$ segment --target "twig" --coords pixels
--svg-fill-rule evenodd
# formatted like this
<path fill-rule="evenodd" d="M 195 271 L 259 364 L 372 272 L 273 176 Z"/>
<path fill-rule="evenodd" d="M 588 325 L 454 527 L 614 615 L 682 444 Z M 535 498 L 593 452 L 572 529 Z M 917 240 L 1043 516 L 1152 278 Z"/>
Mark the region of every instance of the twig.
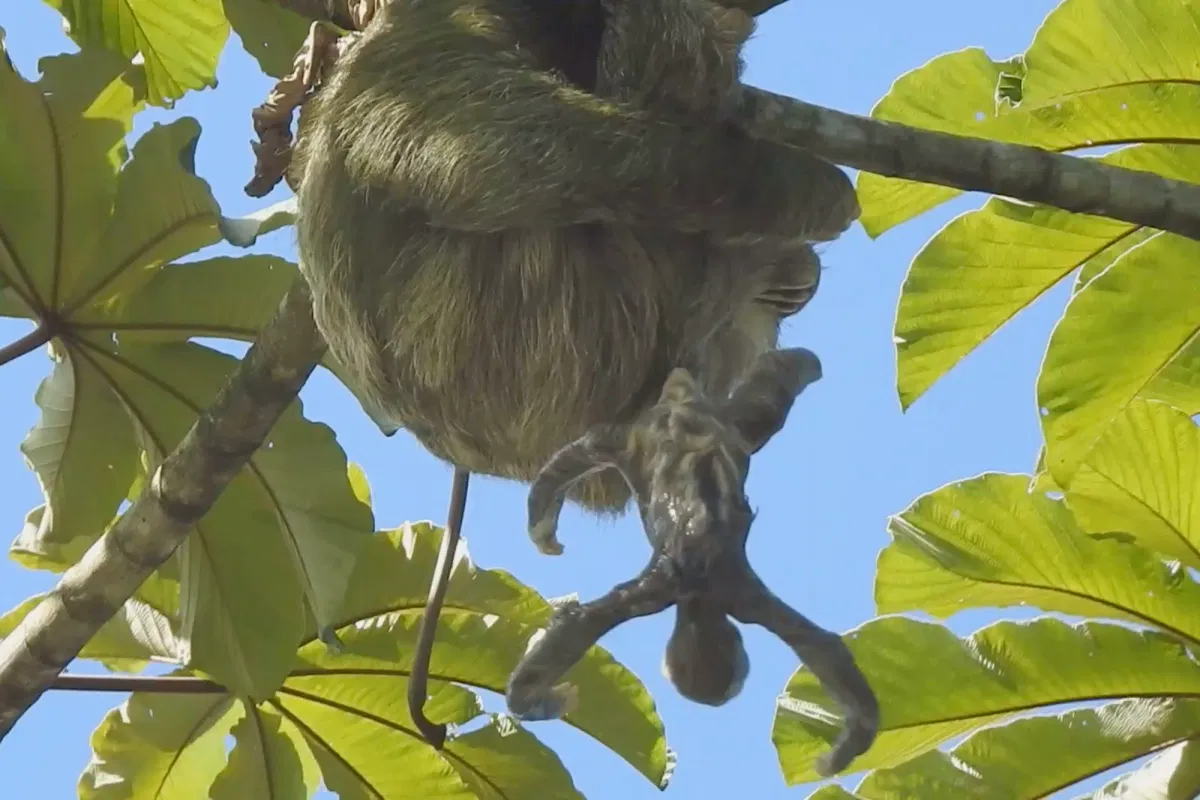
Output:
<path fill-rule="evenodd" d="M 230 694 L 229 690 L 220 684 L 207 679 L 185 676 L 87 675 L 68 675 L 64 674 L 57 677 L 49 688 L 53 690 L 66 691 L 163 693 L 170 694 Z"/>
<path fill-rule="evenodd" d="M 312 319 L 310 294 L 304 281 L 299 277 L 284 299 L 274 320 L 264 329 L 222 391 L 157 470 L 145 491 L 109 530 L 61 578 L 44 600 L 0 643 L 0 741 L 8 733 L 22 714 L 52 683 L 88 641 L 159 565 L 166 561 L 262 443 L 287 405 L 293 401 L 326 349 Z"/>

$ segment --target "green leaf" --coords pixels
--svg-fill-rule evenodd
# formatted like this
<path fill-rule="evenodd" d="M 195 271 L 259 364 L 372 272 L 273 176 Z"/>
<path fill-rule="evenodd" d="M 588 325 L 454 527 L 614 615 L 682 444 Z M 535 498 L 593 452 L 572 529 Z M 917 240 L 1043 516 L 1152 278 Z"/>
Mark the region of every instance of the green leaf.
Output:
<path fill-rule="evenodd" d="M 196 797 L 197 787 L 208 787 L 226 764 L 225 738 L 243 713 L 243 707 L 227 695 L 149 694 L 133 693 L 121 707 L 110 711 L 92 736 L 93 758 L 79 780 L 79 800 L 153 800 L 157 798 Z"/>
<path fill-rule="evenodd" d="M 215 67 L 230 31 L 219 0 L 44 0 L 63 15 L 67 23 L 67 33 L 79 45 L 99 45 L 119 53 L 129 60 L 139 53 L 144 61 L 151 103 L 162 105 L 182 97 L 188 90 L 216 86 Z"/>
<path fill-rule="evenodd" d="M 855 790 L 865 800 L 896 800 L 919 797 L 923 800 L 956 800 L 967 797 L 977 800 L 1005 800 L 1049 797 L 1066 787 L 1200 733 L 1200 701 L 1136 698 L 1106 704 L 1098 708 L 1076 710 L 1057 715 L 1018 719 L 1001 726 L 978 730 L 949 753 L 933 750 L 893 768 L 870 773 Z"/>
<path fill-rule="evenodd" d="M 1136 400 L 1111 425 L 1076 473 L 1065 499 L 1083 529 L 1095 534 L 1122 533 L 1140 545 L 1178 559 L 1193 568 L 1200 568 L 1200 428 L 1185 414 L 1166 405 Z"/>
<path fill-rule="evenodd" d="M 1127 223 L 1099 217 L 1079 215 L 1052 208 L 992 199 L 981 209 L 957 217 L 927 243 L 914 260 L 903 285 L 895 327 L 897 346 L 897 385 L 902 405 L 905 409 L 981 343 L 1076 268 L 1092 275 L 1147 237 L 1142 228 Z M 1187 181 L 1200 181 L 1200 158 L 1185 155 L 1188 148 L 1154 145 L 1126 149 L 1102 158 L 1103 162 Z"/>
<path fill-rule="evenodd" d="M 287 407 L 268 440 L 222 494 L 173 559 L 182 577 L 182 624 L 193 645 L 191 664 L 259 700 L 270 695 L 286 674 L 296 648 L 308 628 L 307 613 L 311 612 L 320 626 L 340 619 L 342 598 L 360 546 L 368 540 L 374 525 L 370 511 L 356 496 L 349 480 L 345 458 L 328 427 L 302 420 L 298 402 Z M 109 381 L 122 395 L 136 424 L 142 445 L 150 456 L 148 474 L 179 441 L 226 380 L 237 360 L 189 342 L 157 345 L 125 345 L 102 365 Z"/>
<path fill-rule="evenodd" d="M 78 655 L 79 658 L 97 660 L 109 669 L 130 672 L 142 671 L 151 661 L 180 664 L 186 644 L 177 639 L 169 619 L 139 600 L 130 599 L 91 637 Z M 0 618 L 0 638 L 7 637 L 46 597 L 40 594 L 26 600 Z"/>
<path fill-rule="evenodd" d="M 1138 396 L 1145 399 L 1162 401 L 1182 411 L 1190 416 L 1200 415 L 1200 337 L 1196 337 L 1174 358 L 1164 368 Z"/>
<path fill-rule="evenodd" d="M 1164 233 L 1129 252 L 1074 295 L 1052 335 L 1038 381 L 1038 398 L 1047 450 L 1047 466 L 1056 483 L 1068 489 L 1075 472 L 1115 418 L 1200 332 L 1200 286 L 1195 265 L 1200 262 L 1200 242 Z"/>
<path fill-rule="evenodd" d="M 821 787 L 807 796 L 806 800 L 865 800 L 859 795 L 848 791 L 836 784 L 832 784 Z"/>
<path fill-rule="evenodd" d="M 26 306 L 40 308 L 57 306 L 62 272 L 90 262 L 99 246 L 107 216 L 117 190 L 117 174 L 126 156 L 124 138 L 131 128 L 133 114 L 142 106 L 142 72 L 113 54 L 91 48 L 75 55 L 45 58 L 38 62 L 44 77 L 34 85 L 19 77 L 6 57 L 0 60 L 0 135 L 0 213 L 0 239 L 6 243 L 0 254 L 0 275 Z"/>
<path fill-rule="evenodd" d="M 235 742 L 226 767 L 217 777 L 208 796 L 215 800 L 293 800 L 313 797 L 320 783 L 319 767 L 309 747 L 293 724 L 285 720 L 271 708 L 251 708 L 232 730 Z"/>
<path fill-rule="evenodd" d="M 372 782 L 386 777 L 373 777 L 375 757 L 384 771 L 407 770 L 382 753 L 412 750 L 420 771 L 426 770 L 425 759 L 436 758 L 407 716 L 407 682 L 422 610 L 416 607 L 410 611 L 385 614 L 338 630 L 345 651 L 333 656 L 319 640 L 301 647 L 299 663 L 278 694 L 278 701 L 312 728 L 319 727 L 291 704 L 297 693 L 364 719 L 383 718 L 391 735 L 405 741 L 360 754 L 341 753 L 343 758 L 363 759 L 361 772 Z M 657 785 L 663 785 L 667 759 L 662 724 L 642 683 L 600 647 L 593 647 L 564 678 L 579 687 L 580 707 L 565 721 L 610 748 Z M 474 611 L 443 610 L 429 671 L 435 693 L 450 688 L 443 681 L 453 681 L 503 694 L 511 671 L 521 658 L 536 627 Z M 459 726 L 483 713 L 476 703 L 470 712 L 461 709 L 453 721 Z M 329 742 L 344 741 L 340 733 L 321 734 Z M 369 736 L 384 738 L 387 731 L 377 730 Z M 450 751 L 457 739 L 452 737 L 446 748 Z"/>
<path fill-rule="evenodd" d="M 99 252 L 80 264 L 80 270 L 63 275 L 62 310 L 71 321 L 92 322 L 89 306 L 100 306 L 125 292 L 134 290 L 152 278 L 163 264 L 218 242 L 220 211 L 207 182 L 195 175 L 194 155 L 200 132 L 199 124 L 188 116 L 167 125 L 155 125 L 134 145 L 132 158 L 121 173 L 118 194 Z"/>
<path fill-rule="evenodd" d="M 261 0 L 223 0 L 224 13 L 232 27 L 239 37 L 245 50 L 254 58 L 265 73 L 276 78 L 282 78 L 292 71 L 294 59 L 308 32 L 310 21 L 278 4 Z"/>
<path fill-rule="evenodd" d="M 137 466 L 137 452 L 132 439 L 132 427 L 118 397 L 105 384 L 104 376 L 90 360 L 64 353 L 56 359 L 52 373 L 42 381 L 34 397 L 42 415 L 20 446 L 28 466 L 35 471 L 46 505 L 36 528 L 23 531 L 14 544 L 15 551 L 54 557 L 61 548 L 69 548 L 77 557 L 104 532 L 129 492 Z"/>
<path fill-rule="evenodd" d="M 874 117 L 952 133 L 1033 145 L 1059 152 L 1098 146 L 1143 141 L 1195 142 L 1195 109 L 1200 103 L 1200 67 L 1192 56 L 1199 40 L 1196 4 L 1175 0 L 1066 0 L 1050 13 L 1022 58 L 1006 63 L 992 62 L 982 50 L 972 49 L 944 55 L 899 78 L 872 112 Z M 959 194 L 954 190 L 863 174 L 858 184 L 864 227 L 874 236 Z"/>
<path fill-rule="evenodd" d="M 455 739 L 456 755 L 461 757 L 448 761 L 458 776 L 473 792 L 473 797 L 494 800 L 523 797 L 552 798 L 564 800 L 584 800 L 584 796 L 576 789 L 569 773 L 558 756 L 526 730 L 505 725 L 504 718 L 493 717 L 490 724 Z"/>
<path fill-rule="evenodd" d="M 196 337 L 210 337 L 253 341 L 277 313 L 280 301 L 297 277 L 296 265 L 270 254 L 239 257 L 221 257 L 167 266 L 159 270 L 140 289 L 77 316 L 79 322 L 117 331 L 122 342 L 178 341 Z"/>
<path fill-rule="evenodd" d="M 438 557 L 444 529 L 427 522 L 404 523 L 400 528 L 382 531 L 371 537 L 363 546 L 344 601 L 342 622 L 347 623 L 394 611 L 423 611 L 428 595 L 428 585 Z M 502 570 L 478 568 L 472 564 L 465 538 L 459 540 L 444 605 L 445 609 L 496 615 L 512 621 L 541 626 L 548 621 L 553 609 L 540 595 Z"/>
<path fill-rule="evenodd" d="M 879 735 L 871 749 L 852 764 L 853 770 L 897 766 L 955 736 L 1038 708 L 1063 703 L 1136 696 L 1144 698 L 1194 694 L 1200 687 L 1200 670 L 1189 652 L 1173 638 L 1151 631 L 1135 631 L 1120 625 L 1088 622 L 1071 625 L 1049 617 L 1026 622 L 999 622 L 961 640 L 941 625 L 899 617 L 872 620 L 856 631 L 847 643 L 879 699 L 883 717 Z M 810 671 L 805 667 L 793 675 L 778 706 L 773 735 L 785 778 L 789 785 L 816 779 L 813 762 L 838 732 L 838 712 Z"/>
<path fill-rule="evenodd" d="M 1200 743 L 1194 738 L 1189 741 L 1180 743 L 1152 759 L 1142 767 L 1109 783 L 1099 791 L 1087 796 L 1091 800 L 1193 800 L 1200 795 Z"/>
<path fill-rule="evenodd" d="M 1065 503 L 1026 491 L 1028 476 L 993 473 L 948 485 L 922 497 L 888 522 L 893 541 L 881 554 L 878 564 L 875 593 L 879 613 L 919 610 L 944 618 L 968 608 L 1028 605 L 1074 615 L 1110 617 L 1155 626 L 1192 641 L 1200 642 L 1200 621 L 1194 611 L 1200 604 L 1200 586 L 1178 565 L 1167 566 L 1149 551 L 1131 544 L 1093 538 L 1080 529 Z"/>

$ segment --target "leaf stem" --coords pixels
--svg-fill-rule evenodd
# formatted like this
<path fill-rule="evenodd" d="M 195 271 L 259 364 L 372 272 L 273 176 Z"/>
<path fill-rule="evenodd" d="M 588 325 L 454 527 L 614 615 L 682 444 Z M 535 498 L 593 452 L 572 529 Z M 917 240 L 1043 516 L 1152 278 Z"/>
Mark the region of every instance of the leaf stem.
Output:
<path fill-rule="evenodd" d="M 16 340 L 0 348 L 0 367 L 48 343 L 55 336 L 55 326 L 43 322 L 37 328 Z"/>
<path fill-rule="evenodd" d="M 173 694 L 228 694 L 229 689 L 213 681 L 201 678 L 184 676 L 80 675 L 64 674 L 58 676 L 49 687 L 54 690 L 97 692 L 143 692 Z"/>

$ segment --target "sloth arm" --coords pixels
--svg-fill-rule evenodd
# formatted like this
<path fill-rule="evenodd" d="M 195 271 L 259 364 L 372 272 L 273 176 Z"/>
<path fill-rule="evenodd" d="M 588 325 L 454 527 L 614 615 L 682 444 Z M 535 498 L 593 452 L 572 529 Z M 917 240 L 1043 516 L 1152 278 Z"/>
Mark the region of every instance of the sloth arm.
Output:
<path fill-rule="evenodd" d="M 352 178 L 378 187 L 424 210 L 434 226 L 473 232 L 499 231 L 507 228 L 613 222 L 733 235 L 794 227 L 796 213 L 788 208 L 795 191 L 777 161 L 778 147 L 755 140 L 729 124 L 674 121 L 570 87 L 555 76 L 532 66 L 528 56 L 514 48 L 501 23 L 466 25 L 440 11 L 408 12 L 364 38 L 350 55 L 351 64 L 322 113 L 345 147 L 345 165 Z M 425 9 L 453 5 L 432 2 Z"/>

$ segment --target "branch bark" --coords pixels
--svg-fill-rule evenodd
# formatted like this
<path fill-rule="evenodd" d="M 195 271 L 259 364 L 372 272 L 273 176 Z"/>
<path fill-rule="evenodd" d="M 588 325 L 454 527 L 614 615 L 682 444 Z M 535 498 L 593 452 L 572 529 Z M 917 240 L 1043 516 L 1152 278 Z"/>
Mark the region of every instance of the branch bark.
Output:
<path fill-rule="evenodd" d="M 155 473 L 146 490 L 122 516 L 60 580 L 51 592 L 0 644 L 0 741 L 24 712 L 50 686 L 91 637 L 117 611 L 153 571 L 171 555 L 258 448 L 288 404 L 292 402 L 326 350 L 325 343 L 314 325 L 307 283 L 298 277 L 271 323 L 266 327 L 221 392 Z"/>

